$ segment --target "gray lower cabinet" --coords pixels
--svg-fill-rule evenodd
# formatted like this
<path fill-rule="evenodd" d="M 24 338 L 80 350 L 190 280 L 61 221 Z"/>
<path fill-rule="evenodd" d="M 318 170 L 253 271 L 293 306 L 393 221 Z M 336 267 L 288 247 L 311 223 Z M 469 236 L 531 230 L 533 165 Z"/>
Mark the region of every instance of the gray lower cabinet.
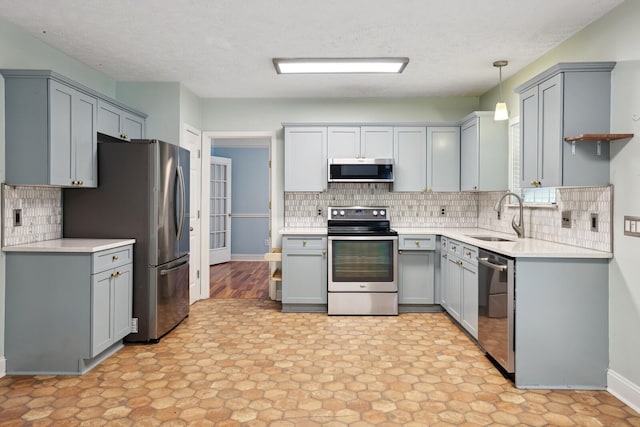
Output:
<path fill-rule="evenodd" d="M 611 71 L 615 67 L 615 62 L 587 62 L 585 63 L 560 63 L 548 69 L 514 89 L 520 96 L 520 113 L 521 165 L 520 172 L 521 188 L 538 187 L 608 185 L 609 181 L 609 163 L 610 155 L 609 144 L 592 141 L 572 143 L 563 141 L 565 137 L 588 133 L 610 133 L 610 123 Z"/>
<path fill-rule="evenodd" d="M 83 374 L 122 347 L 122 338 L 130 333 L 132 312 L 132 269 L 133 245 L 129 245 L 93 253 L 29 252 L 6 252 L 7 277 L 6 282 L 6 356 L 7 374 Z"/>
<path fill-rule="evenodd" d="M 327 312 L 327 238 L 323 236 L 305 236 L 283 236 L 282 265 L 282 310 L 286 312 Z"/>
<path fill-rule="evenodd" d="M 448 239 L 444 241 L 447 247 L 447 252 L 441 254 L 447 256 L 441 259 L 446 260 L 446 276 L 442 285 L 445 298 L 444 309 L 471 335 L 477 339 L 478 315 L 478 288 L 477 247 L 453 240 Z"/>
<path fill-rule="evenodd" d="M 135 139 L 143 139 L 145 134 L 145 117 L 142 116 L 107 101 L 98 99 L 98 132 L 117 138 L 128 140 Z"/>
<path fill-rule="evenodd" d="M 6 183 L 21 185 L 49 185 L 67 187 L 97 187 L 97 139 L 96 128 L 97 98 L 91 94 L 74 87 L 67 79 L 49 71 L 0 70 L 5 79 L 6 151 Z"/>
<path fill-rule="evenodd" d="M 441 311 L 435 301 L 435 261 L 436 235 L 399 235 L 398 269 L 398 299 L 400 312 L 420 312 Z"/>

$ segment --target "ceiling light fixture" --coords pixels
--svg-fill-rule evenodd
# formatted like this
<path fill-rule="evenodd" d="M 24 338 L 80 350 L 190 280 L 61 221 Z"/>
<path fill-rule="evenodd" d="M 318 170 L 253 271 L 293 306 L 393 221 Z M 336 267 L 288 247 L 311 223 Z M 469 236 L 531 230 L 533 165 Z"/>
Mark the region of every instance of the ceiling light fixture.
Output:
<path fill-rule="evenodd" d="M 504 120 L 508 120 L 509 116 L 506 104 L 503 97 L 502 90 L 502 67 L 507 66 L 509 62 L 506 60 L 500 60 L 493 62 L 493 66 L 499 68 L 499 93 L 500 97 L 496 105 L 494 116 L 494 120 L 499 121 Z"/>
<path fill-rule="evenodd" d="M 342 73 L 402 73 L 409 61 L 407 57 L 389 58 L 380 57 L 378 58 L 273 58 L 273 64 L 278 74 L 303 73 L 313 74 Z"/>

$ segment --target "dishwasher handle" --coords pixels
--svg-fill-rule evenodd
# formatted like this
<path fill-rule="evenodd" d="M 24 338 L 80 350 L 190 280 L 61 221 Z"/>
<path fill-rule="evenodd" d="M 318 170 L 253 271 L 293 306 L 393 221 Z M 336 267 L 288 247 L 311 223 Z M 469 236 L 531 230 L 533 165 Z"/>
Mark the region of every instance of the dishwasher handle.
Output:
<path fill-rule="evenodd" d="M 507 265 L 495 264 L 491 262 L 490 262 L 488 257 L 478 257 L 477 259 L 479 263 L 495 270 L 502 272 L 506 271 L 508 267 Z"/>

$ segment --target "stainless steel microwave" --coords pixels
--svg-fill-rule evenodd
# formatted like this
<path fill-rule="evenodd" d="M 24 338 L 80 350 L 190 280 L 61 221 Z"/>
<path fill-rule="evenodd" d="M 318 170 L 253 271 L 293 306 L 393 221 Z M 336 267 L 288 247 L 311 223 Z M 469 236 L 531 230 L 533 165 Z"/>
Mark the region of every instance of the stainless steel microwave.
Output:
<path fill-rule="evenodd" d="M 393 182 L 393 159 L 365 158 L 334 159 L 328 160 L 328 182 Z"/>

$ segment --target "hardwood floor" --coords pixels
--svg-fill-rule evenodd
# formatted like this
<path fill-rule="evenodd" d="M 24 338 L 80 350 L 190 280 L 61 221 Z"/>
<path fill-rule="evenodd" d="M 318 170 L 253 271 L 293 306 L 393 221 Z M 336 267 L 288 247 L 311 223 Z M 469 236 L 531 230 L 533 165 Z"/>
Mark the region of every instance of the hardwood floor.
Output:
<path fill-rule="evenodd" d="M 259 261 L 255 262 L 247 261 L 232 261 L 226 263 L 210 266 L 210 297 L 218 299 L 269 299 L 269 263 L 265 261 Z"/>

